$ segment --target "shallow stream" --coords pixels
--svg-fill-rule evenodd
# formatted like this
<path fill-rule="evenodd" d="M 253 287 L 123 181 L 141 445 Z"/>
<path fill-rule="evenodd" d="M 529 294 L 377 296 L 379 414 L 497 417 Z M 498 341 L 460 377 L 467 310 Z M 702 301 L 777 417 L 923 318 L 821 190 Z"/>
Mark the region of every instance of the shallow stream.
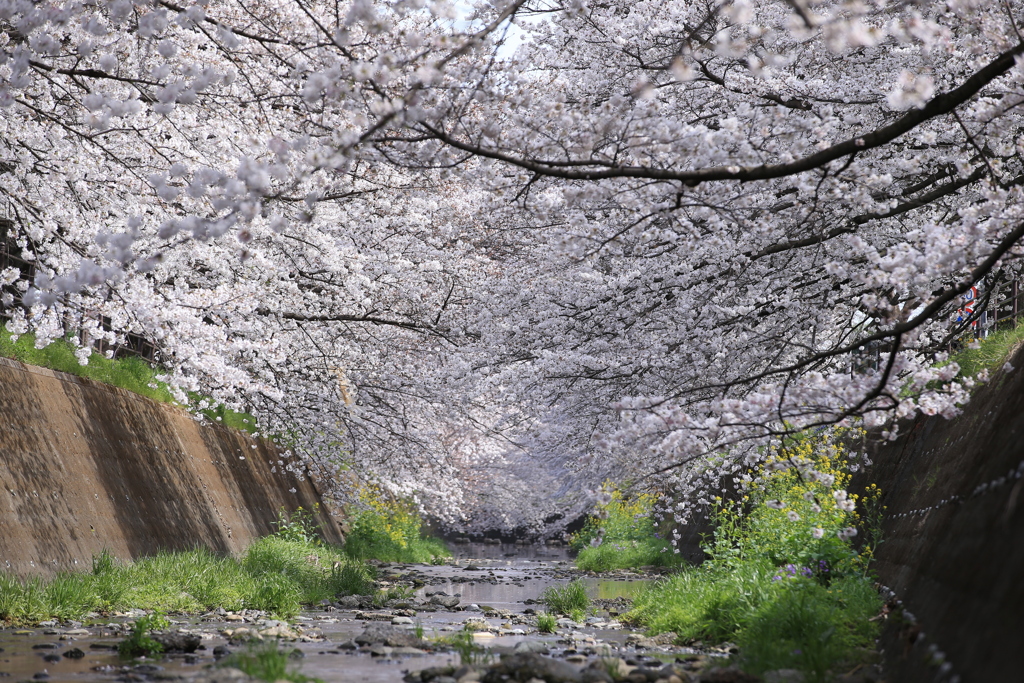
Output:
<path fill-rule="evenodd" d="M 639 657 L 673 657 L 681 648 L 650 649 L 640 652 L 626 642 L 631 633 L 616 621 L 618 610 L 614 605 L 579 625 L 562 620 L 555 635 L 538 634 L 528 613 L 547 587 L 568 582 L 578 574 L 563 548 L 468 544 L 454 547 L 455 561 L 445 565 L 381 565 L 378 578 L 396 585 L 422 583 L 407 606 L 392 605 L 387 609 L 360 609 L 335 606 L 304 612 L 288 624 L 307 638 L 282 645 L 300 650 L 303 656 L 296 661 L 304 674 L 322 679 L 326 683 L 353 681 L 393 683 L 401 680 L 405 672 L 449 664 L 459 665 L 459 655 L 451 652 L 402 653 L 403 648 L 355 648 L 352 639 L 362 634 L 369 624 L 399 622 L 404 629 L 421 629 L 426 640 L 461 631 L 468 619 L 486 622 L 488 630 L 475 634 L 475 642 L 498 653 L 526 642 L 535 648 L 546 647 L 563 656 L 581 658 L 614 652 Z M 122 660 L 115 647 L 124 636 L 123 625 L 131 616 L 95 619 L 83 625 L 45 623 L 29 629 L 0 629 L 0 679 L 15 681 L 87 682 L 92 681 L 152 681 L 196 676 L 216 661 L 213 650 L 219 646 L 235 651 L 245 646 L 230 644 L 223 631 L 241 626 L 262 630 L 269 625 L 258 616 L 243 613 L 192 617 L 170 616 L 176 627 L 202 636 L 202 643 L 194 654 L 173 654 L 154 659 Z M 590 598 L 605 600 L 632 596 L 652 579 L 628 574 L 611 578 L 584 577 Z M 415 608 L 440 592 L 460 599 L 452 610 L 424 611 Z"/>

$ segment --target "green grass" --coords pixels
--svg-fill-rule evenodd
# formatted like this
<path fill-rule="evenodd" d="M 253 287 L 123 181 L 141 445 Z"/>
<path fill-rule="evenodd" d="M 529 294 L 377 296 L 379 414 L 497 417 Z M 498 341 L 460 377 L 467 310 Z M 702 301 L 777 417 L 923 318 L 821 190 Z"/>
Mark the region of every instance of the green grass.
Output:
<path fill-rule="evenodd" d="M 965 348 L 952 355 L 944 365 L 954 361 L 960 366 L 960 377 L 975 377 L 983 370 L 993 371 L 1000 367 L 1008 360 L 1012 351 L 1024 341 L 1024 323 L 1015 327 L 993 332 L 988 337 L 978 340 L 979 348 L 975 349 Z"/>
<path fill-rule="evenodd" d="M 27 624 L 53 618 L 64 620 L 80 619 L 89 612 L 123 611 L 132 608 L 168 613 L 197 613 L 219 608 L 235 611 L 245 608 L 263 610 L 286 618 L 295 615 L 302 607 L 348 595 L 370 595 L 380 607 L 394 600 L 408 599 L 413 591 L 400 585 L 378 592 L 374 572 L 363 559 L 432 558 L 448 553 L 441 541 L 420 537 L 421 522 L 418 514 L 406 510 L 400 518 L 402 529 L 417 536 L 395 539 L 396 527 L 387 525 L 396 519 L 382 516 L 373 509 L 363 514 L 363 527 L 390 530 L 389 542 L 363 543 L 358 557 L 352 557 L 348 543 L 344 549 L 322 543 L 313 515 L 301 509 L 290 514 L 280 513 L 275 534 L 254 541 L 240 558 L 217 555 L 205 549 L 161 553 L 132 562 L 119 562 L 106 551 L 94 557 L 91 572 L 62 573 L 47 582 L 38 578 L 21 579 L 0 572 L 0 622 Z M 423 561 L 419 559 L 400 559 L 396 561 Z"/>
<path fill-rule="evenodd" d="M 655 633 L 674 632 L 679 642 L 735 643 L 740 647 L 735 662 L 748 672 L 759 676 L 770 670 L 784 668 L 801 670 L 809 682 L 823 682 L 861 662 L 865 652 L 873 648 L 877 625 L 871 620 L 882 607 L 867 566 L 878 539 L 870 533 L 862 551 L 857 552 L 846 529 L 871 526 L 872 507 L 877 505 L 878 489 L 872 486 L 862 499 L 843 491 L 850 479 L 841 438 L 820 435 L 795 437 L 762 468 L 752 472 L 752 480 L 738 503 L 719 502 L 714 536 L 703 543 L 709 559 L 700 567 L 687 567 L 638 594 L 627 618 Z M 792 464 L 797 463 L 807 472 L 813 470 L 835 481 L 829 485 L 807 475 L 799 476 Z M 845 506 L 851 500 L 855 509 Z"/>
<path fill-rule="evenodd" d="M 367 507 L 351 514 L 349 518 L 349 532 L 346 537 L 345 552 L 351 557 L 359 559 L 375 559 L 388 562 L 405 563 L 430 563 L 451 554 L 444 542 L 438 539 L 424 536 L 422 532 L 422 519 L 412 506 L 400 501 L 396 502 L 389 501 L 379 495 L 375 498 L 365 500 Z"/>
<path fill-rule="evenodd" d="M 12 341 L 12 335 L 0 327 L 0 356 L 14 359 L 30 365 L 34 365 L 90 379 L 124 389 L 159 402 L 177 404 L 166 384 L 156 379 L 164 371 L 152 366 L 139 357 L 126 357 L 112 360 L 94 352 L 90 356 L 87 365 L 81 365 L 74 354 L 76 349 L 71 343 L 61 340 L 54 341 L 41 349 L 36 348 L 34 334 L 27 333 Z M 251 414 L 236 412 L 219 404 L 211 408 L 199 411 L 212 420 L 228 427 L 250 432 L 258 431 L 256 419 Z M 189 398 L 197 403 L 202 400 L 201 396 L 193 394 Z"/>
<path fill-rule="evenodd" d="M 228 610 L 259 609 L 285 617 L 293 616 L 304 606 L 342 595 L 373 593 L 373 572 L 363 563 L 350 559 L 339 550 L 316 543 L 292 541 L 272 536 L 254 542 L 241 558 L 223 557 L 204 549 L 181 552 L 165 552 L 130 563 L 118 563 L 106 553 L 94 558 L 94 571 L 61 574 L 48 581 L 35 578 L 21 580 L 8 574 L 0 574 L 0 621 L 11 623 L 33 623 L 47 619 L 80 619 L 88 612 L 121 611 L 134 608 L 164 612 L 197 613 L 220 607 Z"/>
<path fill-rule="evenodd" d="M 154 630 L 162 630 L 168 628 L 170 624 L 167 619 L 158 613 L 141 617 L 133 624 L 131 634 L 118 645 L 119 654 L 123 657 L 153 656 L 164 651 L 163 645 L 152 638 L 150 633 Z"/>
<path fill-rule="evenodd" d="M 269 683 L 284 680 L 294 683 L 307 683 L 320 680 L 302 674 L 292 662 L 292 655 L 295 651 L 287 652 L 279 649 L 276 643 L 264 643 L 253 645 L 242 651 L 234 653 L 223 659 L 218 663 L 218 667 L 231 667 L 239 669 L 249 676 Z"/>
<path fill-rule="evenodd" d="M 586 547 L 579 552 L 575 561 L 578 568 L 587 571 L 607 571 L 615 569 L 637 568 L 647 566 L 676 566 L 682 563 L 681 559 L 673 553 L 668 543 L 657 539 L 652 539 L 648 542 L 640 541 L 619 541 L 606 539 L 601 545 L 596 547 Z"/>
<path fill-rule="evenodd" d="M 604 571 L 651 566 L 679 566 L 683 560 L 672 551 L 671 546 L 652 519 L 652 510 L 657 498 L 651 494 L 641 494 L 628 497 L 619 490 L 613 490 L 609 502 L 598 506 L 598 513 L 589 519 L 582 530 L 573 535 L 569 545 L 578 552 L 575 562 L 578 568 L 589 571 Z"/>
<path fill-rule="evenodd" d="M 554 615 L 546 613 L 537 614 L 537 628 L 540 633 L 554 633 L 557 625 L 557 620 Z"/>
<path fill-rule="evenodd" d="M 590 606 L 590 601 L 587 595 L 585 586 L 582 580 L 577 579 L 560 586 L 552 586 L 546 589 L 540 598 L 551 612 L 570 616 L 576 620 L 582 620 Z"/>

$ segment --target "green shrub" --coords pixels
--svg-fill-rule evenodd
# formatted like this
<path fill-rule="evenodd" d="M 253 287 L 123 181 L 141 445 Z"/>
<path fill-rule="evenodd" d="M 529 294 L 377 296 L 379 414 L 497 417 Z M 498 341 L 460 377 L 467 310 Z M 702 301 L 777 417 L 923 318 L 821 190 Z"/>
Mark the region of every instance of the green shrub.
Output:
<path fill-rule="evenodd" d="M 541 599 L 550 611 L 559 614 L 567 615 L 577 620 L 581 620 L 585 615 L 590 605 L 590 601 L 587 595 L 585 586 L 582 580 L 577 579 L 563 585 L 548 587 L 542 595 Z"/>
<path fill-rule="evenodd" d="M 361 506 L 350 515 L 349 523 L 350 529 L 344 546 L 346 554 L 357 559 L 375 559 L 388 562 L 415 563 L 428 563 L 436 558 L 451 556 L 442 540 L 422 536 L 422 519 L 413 506 L 403 501 L 390 501 L 380 490 L 369 486 L 361 495 Z"/>
<path fill-rule="evenodd" d="M 871 583 L 858 576 L 836 580 L 827 588 L 816 581 L 803 578 L 794 579 L 772 599 L 764 601 L 751 615 L 745 627 L 738 634 L 737 640 L 745 669 L 760 676 L 766 671 L 778 669 L 798 669 L 805 672 L 812 681 L 825 681 L 845 665 L 856 666 L 855 655 L 859 649 L 872 646 L 875 633 L 874 625 L 868 620 L 879 612 L 878 596 Z"/>
<path fill-rule="evenodd" d="M 598 505 L 598 513 L 589 518 L 583 529 L 570 537 L 570 546 L 577 551 L 576 565 L 581 569 L 589 571 L 604 571 L 645 566 L 671 566 L 680 564 L 681 560 L 672 550 L 671 546 L 652 519 L 652 510 L 657 498 L 651 494 L 641 494 L 628 498 L 619 490 L 613 489 L 607 503 Z M 606 482 L 605 489 L 612 488 Z"/>
<path fill-rule="evenodd" d="M 320 504 L 316 504 L 314 511 L 307 511 L 301 506 L 289 514 L 283 506 L 279 511 L 277 521 L 272 524 L 277 528 L 274 535 L 285 540 L 304 543 L 319 544 L 321 540 L 320 535 L 320 525 L 316 518 L 316 513 Z"/>
<path fill-rule="evenodd" d="M 822 434 L 792 439 L 747 480 L 741 500 L 729 505 L 718 499 L 715 533 L 703 546 L 709 558 L 701 567 L 689 567 L 640 593 L 628 618 L 655 632 L 675 631 L 680 641 L 734 642 L 740 645 L 739 664 L 753 674 L 780 668 L 800 669 L 810 681 L 823 681 L 872 646 L 877 627 L 869 619 L 880 611 L 881 601 L 874 588 L 867 568 L 876 539 L 870 541 L 860 553 L 852 547 L 852 531 L 864 522 L 860 511 L 877 509 L 878 489 L 871 487 L 866 501 L 844 491 L 849 480 L 846 453 L 833 436 Z"/>

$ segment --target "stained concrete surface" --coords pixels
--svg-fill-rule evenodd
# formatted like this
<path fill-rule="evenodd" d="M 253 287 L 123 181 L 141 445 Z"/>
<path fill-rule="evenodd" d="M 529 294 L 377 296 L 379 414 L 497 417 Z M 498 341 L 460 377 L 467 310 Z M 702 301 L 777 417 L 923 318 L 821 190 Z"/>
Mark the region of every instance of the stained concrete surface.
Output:
<path fill-rule="evenodd" d="M 241 552 L 253 539 L 273 532 L 279 509 L 319 508 L 318 520 L 328 541 L 340 544 L 342 536 L 337 522 L 325 510 L 313 480 L 302 470 L 296 475 L 277 463 L 283 458 L 273 444 L 221 426 L 200 423 L 182 409 L 94 381 L 0 358 L 0 569 L 20 575 L 51 575 L 59 571 L 90 568 L 91 557 L 105 549 L 120 558 L 136 558 L 163 550 L 178 550 L 201 546 L 220 552 Z"/>
<path fill-rule="evenodd" d="M 1024 641 L 1024 451 L 1024 369 L 1013 372 L 998 371 L 989 384 L 977 390 L 961 416 L 953 420 L 930 416 L 902 425 L 903 435 L 893 443 L 877 443 L 872 450 L 873 466 L 856 478 L 861 488 L 874 481 L 881 489 L 885 513 L 874 569 L 882 585 L 893 592 L 911 618 L 897 611 L 887 622 L 882 644 L 888 681 L 1024 681 L 1020 646 Z M 1024 353 L 1021 349 L 1011 363 L 1024 368 Z"/>

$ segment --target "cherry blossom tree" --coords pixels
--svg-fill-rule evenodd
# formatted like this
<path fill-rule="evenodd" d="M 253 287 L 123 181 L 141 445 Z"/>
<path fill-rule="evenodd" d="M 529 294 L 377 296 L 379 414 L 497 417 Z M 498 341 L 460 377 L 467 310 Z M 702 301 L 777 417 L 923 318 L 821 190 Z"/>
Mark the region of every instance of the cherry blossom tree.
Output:
<path fill-rule="evenodd" d="M 1021 197 L 1022 3 L 773 1 L 625 2 L 487 1 L 461 14 L 443 2 L 212 1 L 186 6 L 165 2 L 38 3 L 0 0 L 0 185 L 22 257 L 35 263 L 31 281 L 16 267 L 3 272 L 11 332 L 35 331 L 41 344 L 76 329 L 91 338 L 138 334 L 158 345 L 174 386 L 247 408 L 318 468 L 374 472 L 453 517 L 478 508 L 466 491 L 485 490 L 504 525 L 547 514 L 534 473 L 545 466 L 594 488 L 605 477 L 652 480 L 686 491 L 716 482 L 759 457 L 760 447 L 788 432 L 859 419 L 894 436 L 893 419 L 918 413 L 954 415 L 972 388 L 943 357 L 951 337 L 949 315 L 972 284 L 1016 277 L 1024 226 Z M 858 354 L 882 346 L 877 369 L 858 368 Z M 564 476 L 552 473 L 552 485 L 569 495 Z"/>

